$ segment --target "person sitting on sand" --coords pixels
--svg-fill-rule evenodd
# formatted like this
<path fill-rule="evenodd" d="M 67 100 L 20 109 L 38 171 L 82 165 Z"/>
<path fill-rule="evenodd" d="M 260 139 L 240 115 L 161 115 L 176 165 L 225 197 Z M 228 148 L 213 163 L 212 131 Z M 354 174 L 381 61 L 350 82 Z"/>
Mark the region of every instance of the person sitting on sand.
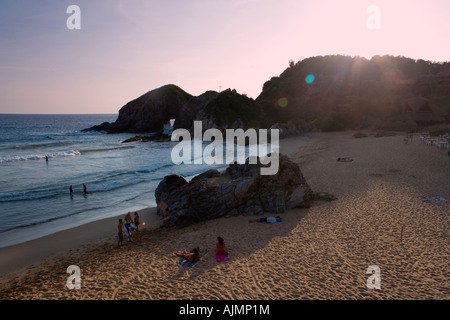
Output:
<path fill-rule="evenodd" d="M 188 261 L 192 262 L 196 261 L 200 259 L 200 253 L 199 248 L 195 248 L 188 252 L 185 250 L 181 253 L 174 253 L 176 256 L 187 259 Z"/>
<path fill-rule="evenodd" d="M 118 230 L 118 247 L 122 246 L 123 244 L 123 224 L 122 219 L 119 219 Z"/>
<path fill-rule="evenodd" d="M 353 159 L 352 159 L 348 157 L 343 157 L 345 158 L 338 158 L 337 161 L 340 162 L 353 162 Z"/>
<path fill-rule="evenodd" d="M 225 247 L 224 239 L 220 236 L 218 236 L 217 239 L 218 240 L 216 244 L 216 253 L 219 254 L 227 254 L 226 245 Z"/>
<path fill-rule="evenodd" d="M 249 223 L 263 223 L 270 224 L 280 222 L 282 222 L 282 218 L 279 216 L 275 217 L 266 217 L 255 219 L 251 219 L 250 218 Z"/>

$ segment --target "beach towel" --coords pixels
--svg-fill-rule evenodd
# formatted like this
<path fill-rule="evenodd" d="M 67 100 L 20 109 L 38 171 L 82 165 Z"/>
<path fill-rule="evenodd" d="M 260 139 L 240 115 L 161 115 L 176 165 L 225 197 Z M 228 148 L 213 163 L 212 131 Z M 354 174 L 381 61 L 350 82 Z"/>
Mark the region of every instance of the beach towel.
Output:
<path fill-rule="evenodd" d="M 431 203 L 431 200 L 425 197 L 421 196 L 417 198 L 421 200 L 422 200 L 422 201 L 427 203 Z"/>
<path fill-rule="evenodd" d="M 216 251 L 215 256 L 215 258 L 218 263 L 229 261 L 229 257 L 228 253 L 220 254 L 219 255 Z"/>
<path fill-rule="evenodd" d="M 207 251 L 205 251 L 200 253 L 200 259 L 193 262 L 191 262 L 188 260 L 184 258 L 181 258 L 178 263 L 179 266 L 186 267 L 193 267 L 206 255 Z"/>
<path fill-rule="evenodd" d="M 435 200 L 443 201 L 447 201 L 447 200 L 439 196 L 437 197 L 432 198 Z"/>
<path fill-rule="evenodd" d="M 259 222 L 259 224 L 282 224 L 283 222 L 268 223 L 263 222 Z"/>

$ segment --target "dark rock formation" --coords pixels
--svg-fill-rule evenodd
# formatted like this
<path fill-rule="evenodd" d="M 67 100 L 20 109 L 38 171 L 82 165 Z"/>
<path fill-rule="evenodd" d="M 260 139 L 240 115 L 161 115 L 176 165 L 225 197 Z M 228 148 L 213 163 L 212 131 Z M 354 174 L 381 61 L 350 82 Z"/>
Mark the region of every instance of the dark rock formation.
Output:
<path fill-rule="evenodd" d="M 158 132 L 163 129 L 163 124 L 175 118 L 174 129 L 182 128 L 192 131 L 195 119 L 203 122 L 203 131 L 214 127 L 223 130 L 233 128 L 261 127 L 261 122 L 264 117 L 258 104 L 252 99 L 238 93 L 234 90 L 227 89 L 219 93 L 214 91 L 208 91 L 198 96 L 193 96 L 174 85 L 167 85 L 148 92 L 140 97 L 128 103 L 120 109 L 118 119 L 113 123 L 105 122 L 82 131 L 104 131 L 108 133 L 151 133 Z"/>
<path fill-rule="evenodd" d="M 265 115 L 259 104 L 245 95 L 241 95 L 234 90 L 227 89 L 219 93 L 219 95 L 208 102 L 198 115 L 197 119 L 202 120 L 204 130 L 212 128 L 216 128 L 223 131 L 227 129 L 235 129 L 240 128 L 244 129 L 253 128 L 265 128 L 271 122 L 267 122 L 268 119 Z"/>
<path fill-rule="evenodd" d="M 450 62 L 433 62 L 402 57 L 386 56 L 375 56 L 368 60 L 364 58 L 338 55 L 310 57 L 292 64 L 278 76 L 272 78 L 264 84 L 262 92 L 255 100 L 273 122 L 286 123 L 293 120 L 302 119 L 315 124 L 317 128 L 323 131 L 333 131 L 351 129 L 371 124 L 378 119 L 389 119 L 399 117 L 404 121 L 411 119 L 415 121 L 416 125 L 411 121 L 407 123 L 393 123 L 384 130 L 410 130 L 416 126 L 449 121 L 450 103 Z M 312 79 L 306 79 L 313 75 Z"/>
<path fill-rule="evenodd" d="M 161 130 L 155 134 L 150 136 L 137 136 L 125 140 L 121 142 L 123 143 L 140 142 L 147 142 L 151 141 L 158 142 L 164 142 L 171 141 L 171 136 L 166 134 Z"/>
<path fill-rule="evenodd" d="M 246 164 L 231 164 L 223 174 L 213 169 L 196 176 L 189 183 L 183 178 L 176 175 L 166 176 L 160 183 L 155 191 L 155 196 L 158 207 L 160 203 L 164 202 L 168 205 L 171 218 L 170 222 L 172 227 L 184 227 L 198 222 L 225 216 L 276 214 L 292 208 L 309 207 L 312 200 L 317 199 L 333 200 L 333 196 L 323 193 L 314 194 L 305 180 L 297 164 L 293 163 L 286 155 L 280 155 L 279 170 L 276 175 L 260 175 L 261 164 L 249 164 L 248 158 Z"/>
<path fill-rule="evenodd" d="M 172 119 L 177 119 L 175 125 L 179 127 L 192 126 L 190 114 L 191 107 L 190 102 L 194 97 L 184 91 L 175 85 L 167 85 L 160 88 L 150 91 L 136 99 L 129 102 L 120 109 L 118 119 L 113 123 L 106 123 L 83 130 L 86 131 L 104 131 L 108 133 L 119 133 L 123 132 L 138 133 L 150 133 L 157 132 L 163 129 L 163 124 Z"/>
<path fill-rule="evenodd" d="M 436 63 L 402 57 L 384 56 L 375 56 L 368 60 L 364 58 L 343 56 L 321 56 L 304 59 L 296 63 L 290 63 L 288 68 L 278 76 L 272 78 L 264 84 L 262 92 L 255 100 L 230 89 L 221 92 L 207 91 L 199 96 L 193 96 L 174 85 L 168 85 L 155 89 L 128 103 L 120 109 L 118 119 L 113 123 L 104 123 L 85 130 L 100 131 L 111 133 L 129 132 L 134 133 L 157 133 L 169 119 L 176 119 L 173 129 L 182 128 L 191 130 L 194 120 L 202 121 L 204 130 L 215 128 L 222 130 L 240 128 L 269 128 L 274 125 L 284 130 L 280 137 L 311 131 L 312 127 L 324 131 L 333 131 L 357 128 L 374 124 L 377 119 L 393 119 L 380 129 L 391 130 L 395 128 L 410 130 L 422 125 L 450 121 L 450 93 L 448 89 L 450 81 L 450 62 Z M 305 81 L 309 75 L 314 75 L 313 81 Z"/>

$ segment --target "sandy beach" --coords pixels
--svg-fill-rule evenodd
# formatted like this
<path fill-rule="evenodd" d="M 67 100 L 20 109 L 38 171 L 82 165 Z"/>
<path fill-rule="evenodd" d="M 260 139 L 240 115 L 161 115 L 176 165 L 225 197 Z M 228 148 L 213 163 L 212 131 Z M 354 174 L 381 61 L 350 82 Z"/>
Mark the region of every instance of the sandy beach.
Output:
<path fill-rule="evenodd" d="M 316 133 L 281 140 L 281 151 L 299 165 L 312 190 L 331 193 L 338 198 L 334 202 L 317 201 L 309 209 L 297 209 L 282 213 L 283 223 L 274 225 L 248 223 L 249 216 L 222 218 L 201 223 L 178 230 L 159 228 L 161 221 L 155 214 L 155 207 L 140 211 L 141 222 L 146 221 L 132 245 L 117 249 L 117 217 L 110 218 L 11 247 L 0 248 L 0 300 L 15 299 L 158 300 L 169 299 L 235 300 L 364 299 L 433 299 L 442 300 L 450 298 L 449 256 L 450 160 L 447 151 L 424 145 L 416 133 L 411 144 L 404 144 L 404 133 L 377 138 L 372 135 L 366 138 L 355 139 L 351 131 L 336 133 Z M 179 267 L 174 252 L 198 246 L 208 250 L 206 256 L 192 268 Z M 213 257 L 216 239 L 221 234 L 230 250 L 230 261 L 217 263 Z M 66 271 L 69 265 L 78 265 L 81 271 L 81 289 L 69 290 L 66 286 L 68 275 Z M 367 267 L 375 265 L 379 267 L 381 274 L 380 289 L 367 289 Z M 354 162 L 336 162 L 338 157 L 351 157 Z M 420 200 L 421 195 L 431 200 L 430 204 Z M 436 200 L 432 197 L 442 197 L 448 201 Z"/>

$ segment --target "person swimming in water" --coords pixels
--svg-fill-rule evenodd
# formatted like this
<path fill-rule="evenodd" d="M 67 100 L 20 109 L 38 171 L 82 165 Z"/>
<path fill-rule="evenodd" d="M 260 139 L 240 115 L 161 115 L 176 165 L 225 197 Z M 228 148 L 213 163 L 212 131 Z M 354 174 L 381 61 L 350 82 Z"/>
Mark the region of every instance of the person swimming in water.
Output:
<path fill-rule="evenodd" d="M 85 184 L 83 184 L 83 192 L 84 194 L 88 194 L 87 188 Z"/>

